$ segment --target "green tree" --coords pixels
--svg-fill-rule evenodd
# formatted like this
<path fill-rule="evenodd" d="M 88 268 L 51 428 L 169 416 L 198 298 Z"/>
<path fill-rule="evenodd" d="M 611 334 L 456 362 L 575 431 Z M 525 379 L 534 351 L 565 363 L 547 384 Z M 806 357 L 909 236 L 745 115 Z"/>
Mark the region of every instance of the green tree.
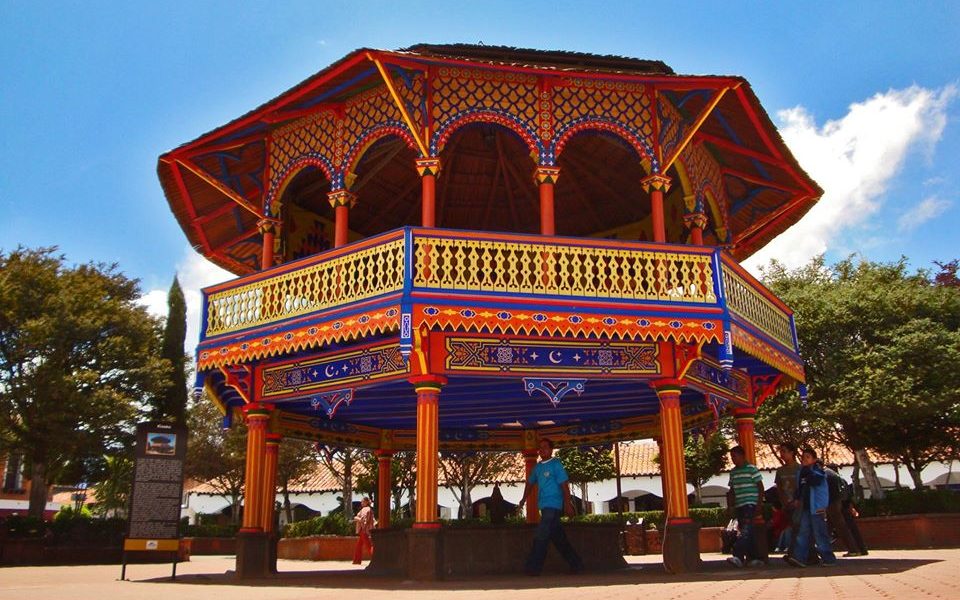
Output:
<path fill-rule="evenodd" d="M 279 448 L 277 470 L 277 483 L 283 498 L 283 508 L 286 514 L 286 522 L 293 522 L 293 517 L 289 488 L 291 483 L 297 482 L 315 471 L 320 462 L 320 458 L 313 442 L 291 439 L 284 439 Z"/>
<path fill-rule="evenodd" d="M 452 490 L 460 506 L 461 515 L 465 518 L 469 518 L 472 514 L 472 503 L 471 492 L 474 487 L 483 482 L 492 480 L 515 464 L 515 454 L 503 452 L 443 452 L 439 462 L 446 486 Z"/>
<path fill-rule="evenodd" d="M 728 447 L 727 442 L 718 431 L 708 435 L 701 435 L 689 433 L 685 436 L 684 449 L 687 482 L 694 486 L 696 503 L 702 503 L 702 485 L 711 478 L 723 472 L 726 467 Z"/>
<path fill-rule="evenodd" d="M 134 462 L 130 456 L 122 454 L 104 456 L 104 468 L 99 481 L 94 487 L 94 491 L 96 502 L 92 511 L 99 516 L 104 517 L 117 516 L 126 517 L 129 495 L 133 482 Z"/>
<path fill-rule="evenodd" d="M 960 293 L 956 287 L 933 282 L 925 271 L 908 272 L 905 258 L 895 263 L 877 263 L 849 258 L 829 267 L 821 257 L 794 271 L 773 262 L 763 275 L 768 287 L 794 309 L 801 352 L 805 361 L 810 390 L 808 415 L 832 425 L 825 433 L 853 450 L 874 495 L 883 495 L 865 451 L 869 449 L 889 453 L 918 472 L 927 459 L 938 454 L 943 444 L 942 436 L 956 430 L 957 395 L 956 368 L 946 368 L 942 358 L 951 356 L 953 335 L 960 329 Z"/>
<path fill-rule="evenodd" d="M 116 265 L 92 264 L 69 266 L 55 248 L 28 249 L 20 247 L 8 253 L 0 252 L 0 453 L 18 452 L 26 458 L 31 484 L 29 513 L 35 517 L 43 514 L 48 484 L 58 481 L 68 466 L 110 453 L 129 444 L 138 408 L 166 382 L 170 365 L 159 357 L 159 322 L 137 303 L 140 294 L 137 283 L 118 272 Z"/>
<path fill-rule="evenodd" d="M 186 413 L 188 397 L 188 391 L 186 378 L 187 358 L 184 352 L 184 345 L 186 333 L 186 304 L 183 292 L 176 276 L 168 293 L 168 311 L 162 338 L 161 357 L 169 361 L 171 368 L 169 382 L 165 389 L 151 399 L 151 418 L 158 421 L 170 420 L 180 425 L 186 424 Z"/>
<path fill-rule="evenodd" d="M 239 510 L 245 476 L 246 456 L 246 427 L 241 423 L 235 423 L 230 429 L 224 430 L 222 426 L 222 416 L 211 399 L 205 393 L 202 397 L 190 404 L 187 415 L 188 433 L 187 457 L 184 470 L 185 476 L 208 484 L 219 494 L 230 502 L 232 522 L 238 523 L 240 515 Z"/>
<path fill-rule="evenodd" d="M 580 486 L 581 496 L 585 510 L 588 510 L 588 483 L 611 478 L 617 476 L 611 451 L 608 447 L 571 447 L 560 449 L 557 454 L 567 472 L 570 483 Z"/>

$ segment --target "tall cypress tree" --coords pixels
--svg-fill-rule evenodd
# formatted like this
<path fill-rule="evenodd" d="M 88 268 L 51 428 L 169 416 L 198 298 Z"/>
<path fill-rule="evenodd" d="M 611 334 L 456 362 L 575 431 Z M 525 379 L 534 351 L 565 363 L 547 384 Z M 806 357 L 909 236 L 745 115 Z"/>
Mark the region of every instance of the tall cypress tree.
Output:
<path fill-rule="evenodd" d="M 167 359 L 171 365 L 170 384 L 162 396 L 158 397 L 153 408 L 153 417 L 158 420 L 169 419 L 181 425 L 186 423 L 186 409 L 188 396 L 186 378 L 186 359 L 184 351 L 184 344 L 186 333 L 186 305 L 184 295 L 176 275 L 168 294 L 168 312 L 162 340 L 162 358 Z"/>

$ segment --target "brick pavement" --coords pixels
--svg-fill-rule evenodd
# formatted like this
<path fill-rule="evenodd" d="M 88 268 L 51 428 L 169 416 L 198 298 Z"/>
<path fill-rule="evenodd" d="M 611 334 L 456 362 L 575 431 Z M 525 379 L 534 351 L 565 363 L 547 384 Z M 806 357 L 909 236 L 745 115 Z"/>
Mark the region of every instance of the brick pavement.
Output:
<path fill-rule="evenodd" d="M 937 550 L 877 551 L 863 558 L 843 559 L 840 567 L 793 569 L 777 560 L 762 568 L 733 569 L 717 554 L 704 554 L 705 572 L 675 577 L 663 573 L 657 557 L 629 557 L 631 569 L 606 574 L 548 575 L 538 578 L 511 576 L 477 578 L 431 584 L 371 577 L 347 562 L 316 563 L 281 560 L 279 578 L 248 585 L 238 584 L 227 571 L 233 568 L 233 557 L 195 557 L 191 562 L 179 565 L 177 583 L 168 582 L 170 565 L 132 565 L 127 568 L 130 581 L 119 581 L 119 566 L 33 567 L 0 567 L 0 600 L 127 600 L 153 598 L 247 600 L 342 599 L 346 588 L 351 596 L 361 596 L 366 600 L 446 599 L 455 600 L 497 600 L 498 595 L 509 594 L 509 599 L 541 599 L 545 593 L 552 597 L 585 600 L 649 598 L 660 600 L 754 599 L 803 600 L 898 598 L 960 599 L 960 549 Z"/>

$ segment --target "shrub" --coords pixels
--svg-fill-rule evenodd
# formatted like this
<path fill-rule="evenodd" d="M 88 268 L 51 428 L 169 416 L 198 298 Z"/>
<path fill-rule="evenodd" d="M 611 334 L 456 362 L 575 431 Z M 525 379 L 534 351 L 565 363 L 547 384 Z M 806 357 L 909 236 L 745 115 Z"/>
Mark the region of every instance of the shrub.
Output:
<path fill-rule="evenodd" d="M 293 538 L 320 535 L 355 535 L 353 523 L 347 521 L 341 513 L 335 513 L 330 515 L 314 517 L 306 520 L 290 523 L 285 526 L 283 533 L 283 537 Z"/>
<path fill-rule="evenodd" d="M 921 490 L 904 489 L 889 491 L 883 499 L 866 499 L 857 507 L 862 517 L 879 516 L 936 513 L 953 513 L 960 512 L 960 494 L 949 490 L 933 490 L 927 489 Z"/>

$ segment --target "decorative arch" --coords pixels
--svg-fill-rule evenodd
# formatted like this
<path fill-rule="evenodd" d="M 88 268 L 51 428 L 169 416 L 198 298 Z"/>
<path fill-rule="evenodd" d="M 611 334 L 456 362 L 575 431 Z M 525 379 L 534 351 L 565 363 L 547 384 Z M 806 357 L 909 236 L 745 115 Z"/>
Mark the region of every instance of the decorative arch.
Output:
<path fill-rule="evenodd" d="M 589 130 L 611 133 L 622 139 L 635 151 L 640 160 L 648 159 L 651 163 L 651 172 L 657 172 L 658 165 L 652 149 L 646 139 L 636 131 L 620 122 L 608 119 L 598 118 L 587 118 L 574 121 L 566 125 L 556 133 L 551 144 L 548 152 L 541 156 L 542 164 L 553 166 L 566 145 L 574 136 Z"/>
<path fill-rule="evenodd" d="M 430 143 L 430 156 L 438 156 L 453 133 L 466 125 L 477 123 L 487 123 L 499 125 L 508 129 L 517 134 L 527 145 L 531 153 L 542 156 L 545 152 L 545 148 L 538 139 L 535 132 L 531 127 L 516 116 L 504 111 L 487 109 L 469 109 L 439 127 L 433 136 Z"/>
<path fill-rule="evenodd" d="M 719 228 L 727 229 L 726 212 L 725 207 L 721 205 L 717 198 L 718 197 L 713 188 L 712 184 L 706 183 L 698 191 L 698 201 L 702 201 L 709 211 L 714 230 L 719 235 Z M 722 244 L 727 240 L 717 240 Z"/>
<path fill-rule="evenodd" d="M 391 121 L 376 126 L 364 132 L 345 153 L 345 157 L 342 163 L 344 173 L 353 173 L 357 162 L 369 148 L 382 138 L 390 136 L 394 136 L 400 139 L 422 159 L 422 155 L 417 144 L 406 125 L 401 122 Z"/>
<path fill-rule="evenodd" d="M 311 153 L 297 158 L 285 166 L 277 178 L 277 182 L 267 195 L 264 207 L 264 216 L 274 217 L 278 214 L 279 206 L 274 206 L 277 200 L 281 198 L 287 186 L 297 174 L 309 167 L 319 168 L 331 182 L 333 189 L 337 189 L 338 180 L 342 186 L 343 174 L 335 169 L 328 159 L 318 154 Z"/>

